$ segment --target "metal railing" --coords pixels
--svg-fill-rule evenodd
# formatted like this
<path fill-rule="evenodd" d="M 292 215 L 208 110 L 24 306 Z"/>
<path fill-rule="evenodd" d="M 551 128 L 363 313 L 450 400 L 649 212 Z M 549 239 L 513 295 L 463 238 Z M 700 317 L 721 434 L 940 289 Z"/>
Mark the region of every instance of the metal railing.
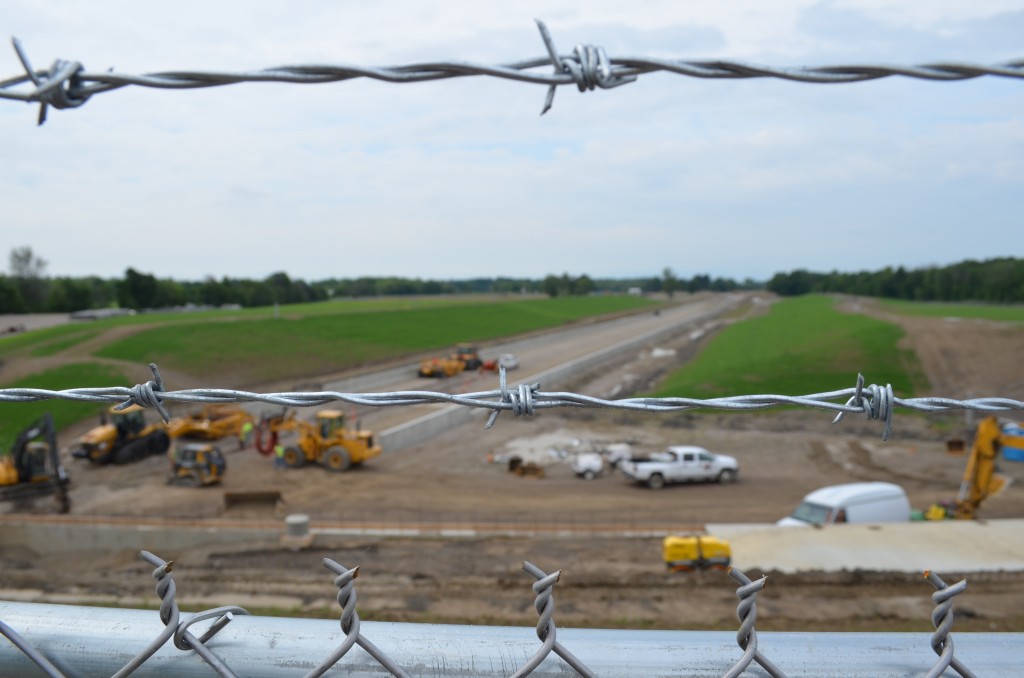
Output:
<path fill-rule="evenodd" d="M 167 392 L 156 364 L 149 364 L 155 379 L 130 387 L 86 387 L 57 390 L 29 388 L 0 388 L 0 402 L 31 402 L 54 399 L 118 404 L 118 410 L 133 405 L 155 408 L 165 421 L 169 421 L 169 414 L 163 406 L 164 402 L 213 404 L 224 403 L 261 403 L 293 407 L 315 407 L 337 402 L 373 407 L 396 407 L 429 404 L 451 404 L 492 411 L 485 428 L 491 428 L 500 412 L 509 411 L 516 416 L 531 415 L 537 410 L 556 408 L 593 408 L 653 412 L 674 412 L 698 409 L 749 411 L 782 406 L 798 406 L 835 412 L 834 424 L 848 414 L 864 414 L 868 419 L 883 421 L 883 441 L 890 437 L 894 410 L 899 407 L 929 413 L 967 410 L 994 414 L 1024 411 L 1024 401 L 1000 397 L 985 397 L 962 400 L 940 397 L 898 398 L 891 386 L 865 385 L 863 375 L 858 375 L 855 387 L 800 396 L 768 394 L 732 396 L 706 399 L 675 397 L 654 398 L 646 397 L 610 400 L 569 392 L 542 392 L 539 384 L 522 384 L 508 389 L 504 367 L 499 370 L 499 390 L 458 394 L 424 391 L 406 391 L 375 393 L 343 393 L 334 391 L 258 393 L 229 389 L 194 389 Z"/>
<path fill-rule="evenodd" d="M 322 564 L 332 575 L 340 612 L 340 629 L 325 621 L 250 616 L 243 607 L 225 606 L 184 616 L 179 610 L 172 563 L 143 550 L 141 558 L 152 565 L 159 603 L 158 625 L 148 611 L 0 602 L 0 631 L 13 645 L 0 646 L 0 660 L 5 676 L 38 676 L 40 670 L 51 678 L 142 675 L 316 677 L 338 670 L 349 676 L 535 676 L 722 676 L 761 675 L 757 667 L 772 677 L 924 675 L 936 678 L 951 669 L 964 678 L 976 676 L 955 652 L 951 629 L 954 620 L 953 599 L 967 589 L 966 579 L 949 586 L 934 572 L 923 573 L 932 587 L 934 633 L 926 639 L 917 634 L 757 634 L 757 602 L 767 578 L 752 580 L 734 567 L 728 574 L 736 583 L 738 631 L 731 651 L 725 633 L 648 631 L 559 630 L 556 625 L 554 590 L 562 571 L 548 573 L 525 561 L 522 570 L 531 578 L 537 622 L 533 644 L 516 628 L 418 624 L 360 623 L 355 585 L 361 571 L 325 557 Z M 1020 664 L 1019 634 L 971 634 L 968 644 L 982 647 L 969 660 L 987 676 L 1014 676 Z M 928 648 L 935 655 L 926 662 Z"/>
<path fill-rule="evenodd" d="M 849 83 L 898 76 L 937 81 L 959 81 L 985 76 L 1024 78 L 1024 59 L 993 65 L 957 63 L 938 63 L 910 66 L 844 64 L 818 67 L 777 68 L 724 60 L 685 61 L 632 56 L 610 58 L 601 46 L 578 44 L 569 55 L 559 54 L 549 30 L 542 21 L 536 20 L 548 56 L 495 65 L 458 61 L 433 61 L 395 66 L 317 65 L 291 65 L 246 72 L 203 71 L 171 71 L 141 75 L 122 74 L 113 71 L 89 72 L 77 61 L 56 60 L 49 69 L 34 69 L 19 41 L 12 40 L 25 74 L 0 81 L 0 98 L 40 103 L 39 125 L 45 121 L 48 106 L 60 109 L 79 107 L 94 95 L 131 85 L 151 88 L 174 89 L 203 88 L 249 82 L 282 82 L 304 84 L 330 83 L 365 78 L 392 83 L 409 83 L 475 76 L 487 76 L 549 86 L 541 115 L 551 108 L 557 87 L 575 85 L 580 92 L 614 88 L 634 81 L 642 74 L 664 72 L 704 79 L 740 79 L 768 77 L 806 83 Z M 535 69 L 553 65 L 554 72 L 542 73 Z M 18 91 L 16 87 L 27 83 L 33 86 L 27 91 Z"/>

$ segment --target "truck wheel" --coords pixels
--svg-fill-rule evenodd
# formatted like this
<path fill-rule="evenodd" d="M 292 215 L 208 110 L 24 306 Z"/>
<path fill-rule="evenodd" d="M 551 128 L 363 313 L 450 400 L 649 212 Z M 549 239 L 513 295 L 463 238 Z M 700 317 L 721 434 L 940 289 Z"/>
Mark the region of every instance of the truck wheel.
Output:
<path fill-rule="evenodd" d="M 586 470 L 582 475 L 583 479 L 588 480 L 588 481 L 592 480 L 596 477 L 594 472 L 590 470 Z"/>
<path fill-rule="evenodd" d="M 728 469 L 724 469 L 718 474 L 717 480 L 720 484 L 724 484 L 731 483 L 735 482 L 737 478 L 737 474 L 734 470 Z"/>
<path fill-rule="evenodd" d="M 647 481 L 647 485 L 650 489 L 655 490 L 662 489 L 665 485 L 665 480 L 661 473 L 656 473 L 651 475 Z"/>
<path fill-rule="evenodd" d="M 349 469 L 351 463 L 350 456 L 344 448 L 337 446 L 329 448 L 323 460 L 324 467 L 333 472 L 343 472 Z"/>
<path fill-rule="evenodd" d="M 306 460 L 305 456 L 301 450 L 295 447 L 289 446 L 284 450 L 283 458 L 285 465 L 290 468 L 299 468 L 305 465 Z"/>

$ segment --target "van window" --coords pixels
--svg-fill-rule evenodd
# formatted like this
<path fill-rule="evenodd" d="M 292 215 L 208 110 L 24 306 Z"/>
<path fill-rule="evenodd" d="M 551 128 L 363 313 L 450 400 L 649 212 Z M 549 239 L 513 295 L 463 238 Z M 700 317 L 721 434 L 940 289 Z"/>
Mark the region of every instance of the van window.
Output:
<path fill-rule="evenodd" d="M 713 461 L 713 459 L 710 454 L 704 453 L 699 453 L 698 457 L 700 461 L 709 462 Z"/>
<path fill-rule="evenodd" d="M 687 453 L 683 455 L 683 460 L 687 462 L 693 462 L 694 460 L 694 455 L 691 453 Z"/>
<path fill-rule="evenodd" d="M 808 523 L 821 525 L 827 523 L 831 515 L 831 510 L 829 507 L 815 504 L 808 502 L 803 502 L 793 512 L 792 517 Z"/>

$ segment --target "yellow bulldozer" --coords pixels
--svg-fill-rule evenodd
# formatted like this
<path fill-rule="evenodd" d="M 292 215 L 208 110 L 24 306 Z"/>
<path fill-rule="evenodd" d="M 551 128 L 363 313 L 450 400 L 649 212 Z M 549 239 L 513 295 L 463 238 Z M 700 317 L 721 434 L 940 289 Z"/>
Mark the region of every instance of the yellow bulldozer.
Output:
<path fill-rule="evenodd" d="M 1003 447 L 1024 449 L 1024 435 L 1011 434 L 1005 431 L 996 417 L 985 417 L 979 424 L 976 430 L 975 437 L 966 465 L 958 496 L 955 501 L 935 504 L 924 513 L 924 517 L 929 520 L 941 520 L 947 518 L 974 519 L 983 501 L 1000 493 L 1007 485 L 1009 481 L 1007 477 L 996 472 L 996 459 Z"/>
<path fill-rule="evenodd" d="M 342 472 L 380 454 L 380 445 L 375 445 L 372 431 L 346 429 L 344 413 L 338 410 L 325 409 L 317 412 L 315 424 L 294 418 L 294 413 L 287 413 L 261 421 L 258 434 L 258 448 L 272 450 L 277 446 L 280 434 L 293 432 L 298 434 L 297 442 L 284 447 L 283 461 L 288 468 L 298 468 L 310 463 L 320 464 L 330 471 Z"/>
<path fill-rule="evenodd" d="M 468 344 L 459 344 L 451 355 L 445 358 L 434 358 L 423 361 L 418 371 L 420 377 L 446 378 L 454 376 L 464 371 L 478 370 L 483 364 L 476 346 Z"/>
<path fill-rule="evenodd" d="M 129 463 L 149 456 L 166 453 L 170 447 L 170 436 L 164 423 L 147 424 L 143 407 L 133 405 L 120 411 L 112 407 L 101 415 L 100 425 L 90 430 L 79 438 L 71 456 L 85 459 L 100 465 Z"/>

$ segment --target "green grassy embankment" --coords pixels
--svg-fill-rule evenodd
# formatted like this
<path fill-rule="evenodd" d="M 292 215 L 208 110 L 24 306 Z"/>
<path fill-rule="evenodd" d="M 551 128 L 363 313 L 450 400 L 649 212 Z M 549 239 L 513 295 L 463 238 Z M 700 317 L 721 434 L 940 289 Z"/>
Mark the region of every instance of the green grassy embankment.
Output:
<path fill-rule="evenodd" d="M 428 349 L 444 350 L 461 341 L 483 341 L 557 326 L 580 319 L 648 306 L 654 302 L 636 297 L 617 296 L 543 299 L 401 310 L 381 310 L 376 312 L 300 316 L 283 309 L 279 318 L 241 319 L 234 322 L 192 322 L 147 330 L 104 346 L 95 355 L 142 362 L 150 362 L 189 373 L 211 376 L 244 374 L 246 383 L 257 383 L 300 375 L 332 372 L 368 362 Z"/>
<path fill-rule="evenodd" d="M 481 295 L 458 295 L 460 296 L 394 298 L 380 299 L 340 299 L 336 301 L 285 305 L 275 310 L 273 306 L 232 310 L 215 310 L 186 313 L 149 313 L 115 317 L 91 321 L 77 321 L 66 324 L 32 331 L 0 340 L 0 358 L 28 353 L 37 357 L 55 354 L 112 328 L 148 324 L 173 324 L 266 319 L 281 317 L 293 319 L 317 316 L 328 316 L 437 308 L 481 304 Z M 491 303 L 503 303 L 508 297 L 494 297 Z"/>
<path fill-rule="evenodd" d="M 812 295 L 782 300 L 773 305 L 768 314 L 729 326 L 712 339 L 691 363 L 668 376 L 654 395 L 661 397 L 675 396 L 706 397 L 753 394 L 801 395 L 853 387 L 858 372 L 864 373 L 867 383 L 890 383 L 899 396 L 910 396 L 927 385 L 915 353 L 896 347 L 904 332 L 897 326 L 865 316 L 838 312 L 829 296 Z"/>
<path fill-rule="evenodd" d="M 952 303 L 920 302 L 886 300 L 879 303 L 884 310 L 895 314 L 934 317 L 953 317 L 971 319 L 982 319 L 1006 322 L 1024 323 L 1024 306 L 1018 305 L 1005 306 L 984 304 Z"/>
<path fill-rule="evenodd" d="M 503 296 L 470 295 L 451 297 L 421 297 L 337 301 L 251 309 L 126 316 L 40 329 L 0 340 L 0 361 L 15 364 L 20 360 L 62 356 L 62 352 L 111 329 L 135 325 L 157 325 L 101 346 L 93 355 L 141 363 L 155 362 L 160 366 L 202 376 L 215 386 L 219 377 L 230 375 L 233 386 L 333 371 L 410 352 L 433 349 L 444 352 L 459 341 L 482 341 L 561 325 L 576 320 L 658 305 L 647 299 L 626 296 L 523 299 Z M 0 387 L 33 387 L 55 390 L 86 386 L 130 385 L 116 369 L 75 356 L 71 363 L 11 381 L 0 380 Z M 43 412 L 53 412 L 58 428 L 97 412 L 97 404 L 50 400 L 34 404 L 6 403 L 0 421 L 0 451 L 6 450 L 14 436 Z"/>
<path fill-rule="evenodd" d="M 4 417 L 0 417 L 0 453 L 6 454 L 18 433 L 46 412 L 50 412 L 57 430 L 82 419 L 94 415 L 106 405 L 90 402 L 80 402 L 61 400 L 46 400 L 26 403 L 2 403 Z M 6 385 L 7 388 L 37 388 L 51 390 L 61 390 L 86 386 L 131 386 L 121 371 L 107 365 L 87 363 L 74 363 L 50 369 Z"/>

